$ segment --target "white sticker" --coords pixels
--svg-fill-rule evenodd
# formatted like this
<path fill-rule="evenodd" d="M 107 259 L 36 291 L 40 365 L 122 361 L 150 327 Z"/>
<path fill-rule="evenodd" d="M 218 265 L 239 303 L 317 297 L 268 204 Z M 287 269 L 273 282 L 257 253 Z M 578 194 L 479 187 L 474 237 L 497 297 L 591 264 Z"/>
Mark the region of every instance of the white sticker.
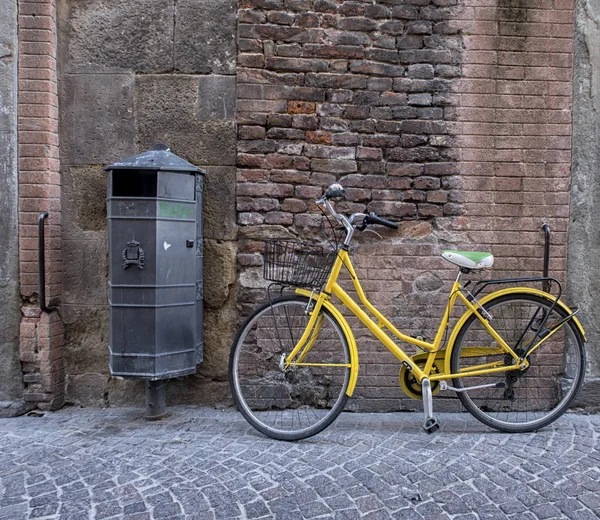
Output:
<path fill-rule="evenodd" d="M 165 250 L 166 251 L 167 251 L 169 247 L 170 248 L 172 244 L 168 244 L 165 240 L 163 245 Z"/>

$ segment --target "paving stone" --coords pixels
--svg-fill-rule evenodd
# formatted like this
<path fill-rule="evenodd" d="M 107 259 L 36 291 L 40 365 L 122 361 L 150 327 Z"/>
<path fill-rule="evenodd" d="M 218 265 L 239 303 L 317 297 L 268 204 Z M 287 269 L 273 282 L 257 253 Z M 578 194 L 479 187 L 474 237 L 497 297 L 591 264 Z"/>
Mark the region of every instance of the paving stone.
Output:
<path fill-rule="evenodd" d="M 543 520 L 554 518 L 561 518 L 561 511 L 555 506 L 551 504 L 542 504 L 532 508 L 531 512 L 535 515 L 538 519 Z"/>
<path fill-rule="evenodd" d="M 597 490 L 600 442 L 588 442 L 591 431 L 600 429 L 600 417 L 571 414 L 534 435 L 497 435 L 486 433 L 467 415 L 439 415 L 447 430 L 429 438 L 417 430 L 421 417 L 411 414 L 344 414 L 327 430 L 311 440 L 294 443 L 277 442 L 257 434 L 236 411 L 173 406 L 171 417 L 155 424 L 142 421 L 139 409 L 65 409 L 40 418 L 22 417 L 0 420 L 0 520 L 43 518 L 78 520 L 95 518 L 143 520 L 154 518 L 185 519 L 268 518 L 291 520 L 308 518 L 377 519 L 532 520 L 563 518 L 593 520 L 600 506 Z"/>

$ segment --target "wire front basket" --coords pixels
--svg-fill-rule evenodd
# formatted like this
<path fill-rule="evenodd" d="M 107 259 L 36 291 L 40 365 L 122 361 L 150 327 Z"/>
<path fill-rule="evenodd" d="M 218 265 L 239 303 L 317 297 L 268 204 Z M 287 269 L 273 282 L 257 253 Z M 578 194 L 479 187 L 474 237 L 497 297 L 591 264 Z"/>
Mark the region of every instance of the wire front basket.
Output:
<path fill-rule="evenodd" d="M 265 279 L 282 284 L 300 287 L 320 288 L 326 281 L 336 256 L 334 251 L 325 251 L 323 247 L 306 243 L 278 240 L 278 241 L 265 241 L 263 275 Z"/>

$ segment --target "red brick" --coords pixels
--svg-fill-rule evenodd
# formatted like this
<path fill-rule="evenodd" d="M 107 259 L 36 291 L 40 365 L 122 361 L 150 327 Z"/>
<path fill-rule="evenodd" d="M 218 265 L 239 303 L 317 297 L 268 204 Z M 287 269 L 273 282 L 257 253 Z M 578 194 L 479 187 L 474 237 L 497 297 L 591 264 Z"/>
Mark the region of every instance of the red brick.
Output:
<path fill-rule="evenodd" d="M 60 163 L 58 159 L 22 157 L 19 161 L 19 169 L 21 173 L 20 180 L 25 184 L 38 184 L 41 182 L 27 182 L 27 177 L 25 172 L 29 173 L 34 172 L 57 172 L 59 168 Z M 59 178 L 54 178 L 50 175 L 48 175 L 43 178 L 43 184 L 58 184 Z"/>
<path fill-rule="evenodd" d="M 24 145 L 29 144 L 45 144 L 51 145 L 58 146 L 58 136 L 56 132 L 39 130 L 41 131 L 27 131 L 20 129 L 19 134 L 19 142 Z"/>
<path fill-rule="evenodd" d="M 38 12 L 31 7 L 31 4 L 23 6 L 19 5 L 19 33 L 25 36 L 30 34 L 32 29 L 38 30 L 40 29 L 44 29 L 52 33 L 56 33 L 56 20 L 49 9 L 41 3 L 39 5 Z"/>
<path fill-rule="evenodd" d="M 27 43 L 40 42 L 44 43 L 47 42 L 54 45 L 56 38 L 56 33 L 52 31 L 42 28 L 35 28 L 21 29 L 20 27 L 19 34 L 19 38 L 21 43 L 23 44 Z M 20 21 L 24 19 L 21 17 Z M 51 23 L 47 17 L 46 19 Z M 42 17 L 41 20 L 45 20 Z M 24 18 L 27 19 L 28 17 Z"/>
<path fill-rule="evenodd" d="M 332 132 L 314 131 L 307 131 L 305 135 L 306 137 L 306 141 L 310 143 L 319 144 L 332 144 Z"/>
<path fill-rule="evenodd" d="M 280 197 L 287 197 L 292 195 L 294 191 L 293 186 L 284 184 L 260 183 L 245 183 L 239 185 L 237 189 L 237 195 L 240 196 L 246 195 L 251 196 L 262 196 L 266 195 Z"/>
<path fill-rule="evenodd" d="M 19 110 L 22 106 L 35 105 L 40 105 L 54 107 L 56 108 L 58 105 L 58 100 L 57 96 L 55 92 L 44 92 L 38 91 L 36 92 L 20 92 L 18 101 L 19 103 Z"/>
<path fill-rule="evenodd" d="M 573 24 L 574 18 L 573 11 L 569 9 L 564 10 L 552 9 L 529 9 L 527 12 L 527 18 L 529 22 L 538 23 L 568 24 Z"/>
<path fill-rule="evenodd" d="M 27 118 L 19 117 L 19 129 L 23 132 L 51 132 L 55 134 L 58 132 L 58 121 L 55 119 L 35 117 L 33 118 Z"/>
<path fill-rule="evenodd" d="M 22 66 L 19 69 L 19 79 L 35 80 L 50 81 L 56 83 L 57 81 L 57 76 L 55 68 L 43 68 L 39 67 L 33 68 L 26 68 Z"/>
<path fill-rule="evenodd" d="M 19 157 L 26 157 L 39 158 L 43 157 L 54 158 L 58 158 L 58 146 L 35 144 L 19 144 Z"/>
<path fill-rule="evenodd" d="M 41 56 L 54 56 L 55 52 L 55 47 L 54 42 L 47 42 L 25 41 L 19 41 L 19 54 L 31 54 Z"/>
<path fill-rule="evenodd" d="M 294 114 L 307 114 L 314 113 L 316 109 L 316 105 L 314 102 L 300 101 L 287 101 L 287 112 Z"/>

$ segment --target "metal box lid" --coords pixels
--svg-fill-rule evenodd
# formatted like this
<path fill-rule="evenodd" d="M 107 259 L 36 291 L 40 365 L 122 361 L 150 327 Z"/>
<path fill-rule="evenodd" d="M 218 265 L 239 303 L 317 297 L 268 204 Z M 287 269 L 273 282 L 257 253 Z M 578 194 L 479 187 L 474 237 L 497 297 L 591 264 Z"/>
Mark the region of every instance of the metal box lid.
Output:
<path fill-rule="evenodd" d="M 105 167 L 104 171 L 117 170 L 146 170 L 167 171 L 205 174 L 206 172 L 172 153 L 169 147 L 163 143 L 158 143 L 149 150 L 132 157 L 117 162 Z"/>

